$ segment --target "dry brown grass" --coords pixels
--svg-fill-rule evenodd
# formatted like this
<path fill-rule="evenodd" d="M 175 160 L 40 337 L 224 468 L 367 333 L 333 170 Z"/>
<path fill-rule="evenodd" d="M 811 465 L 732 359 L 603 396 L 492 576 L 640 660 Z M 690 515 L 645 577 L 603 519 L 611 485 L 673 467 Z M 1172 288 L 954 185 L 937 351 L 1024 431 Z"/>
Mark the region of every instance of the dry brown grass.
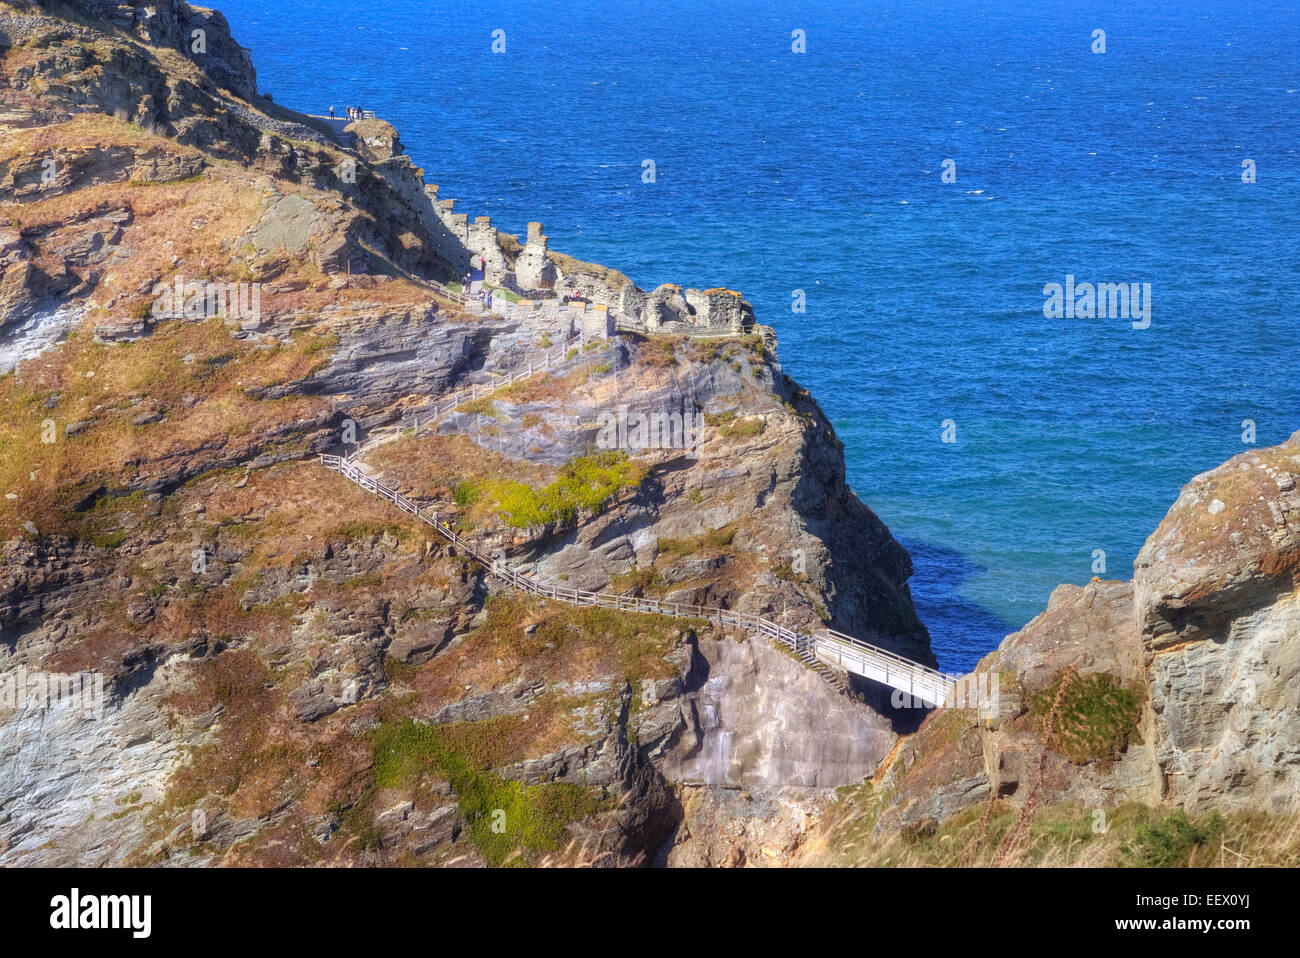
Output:
<path fill-rule="evenodd" d="M 168 812 L 195 806 L 204 808 L 210 817 L 223 812 L 242 818 L 266 816 L 288 797 L 298 803 L 298 820 L 309 820 L 342 795 L 353 799 L 358 790 L 354 784 L 370 763 L 368 744 L 342 732 L 345 723 L 374 708 L 369 702 L 356 707 L 345 717 L 337 714 L 312 725 L 296 722 L 263 659 L 251 649 L 231 649 L 189 668 L 189 689 L 171 696 L 167 705 L 188 720 L 220 707 L 215 742 L 199 747 L 173 776 L 160 818 L 165 820 Z"/>
<path fill-rule="evenodd" d="M 136 125 L 122 121 L 103 113 L 85 112 L 73 116 L 66 121 L 48 126 L 13 130 L 0 141 L 0 160 L 10 160 L 35 155 L 56 149 L 75 150 L 121 145 L 138 148 L 161 144 L 176 155 L 193 156 L 199 155 L 199 151 L 149 133 Z"/>
<path fill-rule="evenodd" d="M 402 714 L 429 714 L 479 691 L 488 691 L 524 673 L 546 678 L 547 683 L 584 682 L 602 678 L 617 684 L 631 680 L 638 689 L 640 678 L 667 678 L 676 673 L 676 666 L 665 659 L 679 640 L 682 622 L 653 615 L 612 614 L 609 610 L 577 608 L 553 603 L 543 606 L 539 600 L 520 595 L 500 595 L 489 602 L 486 624 L 401 680 L 414 694 Z M 531 635 L 524 630 L 536 626 Z"/>
<path fill-rule="evenodd" d="M 1010 855 L 1002 855 L 1001 847 L 1020 821 L 1020 809 L 1006 799 L 967 809 L 938 825 L 877 835 L 874 828 L 880 807 L 889 802 L 889 795 L 863 786 L 842 789 L 797 863 L 803 865 L 853 867 L 1151 867 L 1152 860 L 1143 835 L 1166 828 L 1175 810 L 1132 803 L 1105 810 L 1105 830 L 1096 831 L 1097 812 L 1078 803 L 1039 806 L 1022 827 Z M 1215 828 L 1211 814 L 1190 816 L 1204 838 L 1197 844 L 1189 844 L 1169 863 L 1176 867 L 1295 867 L 1300 864 L 1300 813 L 1281 814 L 1237 813 L 1227 815 L 1221 828 Z"/>
<path fill-rule="evenodd" d="M 459 751 L 474 758 L 483 769 L 498 768 L 517 762 L 544 757 L 555 753 L 563 747 L 582 743 L 590 734 L 584 736 L 575 726 L 574 710 L 599 704 L 594 697 L 580 698 L 562 698 L 550 693 L 530 702 L 524 712 L 472 722 L 459 722 L 442 727 L 449 743 Z"/>
<path fill-rule="evenodd" d="M 462 511 L 454 504 L 454 490 L 460 483 L 469 482 L 483 486 L 492 481 L 507 479 L 538 487 L 553 481 L 560 470 L 549 466 L 512 459 L 479 446 L 467 435 L 446 436 L 426 434 L 382 446 L 366 458 L 368 463 L 381 471 L 387 482 L 396 482 L 401 486 L 431 500 L 434 507 L 451 516 Z M 496 523 L 496 518 L 488 503 L 481 501 L 464 510 L 464 514 L 477 521 Z"/>
<path fill-rule="evenodd" d="M 197 179 L 146 186 L 118 183 L 90 186 L 69 193 L 11 207 L 6 213 L 12 226 L 26 232 L 54 231 L 36 242 L 39 250 L 48 249 L 63 235 L 77 232 L 74 225 L 96 215 L 126 208 L 134 217 L 126 228 L 120 245 L 131 248 L 133 255 L 109 269 L 98 290 L 98 300 L 118 299 L 114 315 L 129 314 L 136 303 L 153 304 L 152 288 L 181 271 L 188 281 L 204 279 L 257 280 L 258 267 L 249 265 L 250 275 L 237 275 L 233 263 L 245 253 L 229 248 L 227 237 L 239 236 L 256 223 L 263 213 L 261 192 L 246 179 L 211 169 Z M 160 139 L 159 144 L 175 150 L 173 143 Z M 45 265 L 62 265 L 51 259 Z M 106 311 L 95 318 L 109 318 Z"/>
<path fill-rule="evenodd" d="M 252 247 L 236 248 L 229 238 L 241 236 L 263 216 L 265 191 L 295 192 L 320 205 L 338 205 L 335 197 L 254 173 L 237 163 L 208 157 L 209 168 L 197 179 L 150 185 L 125 182 L 100 185 L 8 207 L 2 215 L 13 227 L 28 231 L 55 230 L 37 246 L 45 246 L 86 218 L 112 210 L 129 209 L 134 217 L 121 242 L 136 254 L 113 268 L 100 285 L 99 300 L 118 299 L 114 313 L 124 313 L 152 301 L 152 286 L 180 272 L 189 280 L 204 279 L 257 282 L 275 273 L 277 283 L 306 283 L 305 290 L 279 293 L 273 302 L 263 301 L 263 313 L 303 314 L 336 304 L 358 309 L 373 306 L 425 308 L 434 300 L 427 289 L 400 277 L 355 276 L 340 290 L 332 290 L 310 256 L 252 255 Z M 180 157 L 200 157 L 200 152 L 106 115 L 86 113 L 47 128 L 21 131 L 5 139 L 0 158 L 36 155 L 56 149 L 84 150 L 125 146 L 135 151 L 152 149 Z"/>
<path fill-rule="evenodd" d="M 71 506 L 98 484 L 121 490 L 138 486 L 141 479 L 238 450 L 254 450 L 276 431 L 312 421 L 330 408 L 323 400 L 306 396 L 265 403 L 249 396 L 245 390 L 306 375 L 329 357 L 307 333 L 280 349 L 262 350 L 231 339 L 220 320 L 163 323 L 150 338 L 127 345 L 99 345 L 81 332 L 20 366 L 16 375 L 0 377 L 0 402 L 7 413 L 0 421 L 0 492 L 17 495 L 16 500 L 0 499 L 0 523 L 30 518 L 47 532 L 65 528 Z M 163 410 L 167 420 L 143 426 L 132 425 L 139 409 Z M 66 429 L 72 423 L 89 423 L 82 432 L 70 437 Z M 47 443 L 51 424 L 56 441 Z"/>

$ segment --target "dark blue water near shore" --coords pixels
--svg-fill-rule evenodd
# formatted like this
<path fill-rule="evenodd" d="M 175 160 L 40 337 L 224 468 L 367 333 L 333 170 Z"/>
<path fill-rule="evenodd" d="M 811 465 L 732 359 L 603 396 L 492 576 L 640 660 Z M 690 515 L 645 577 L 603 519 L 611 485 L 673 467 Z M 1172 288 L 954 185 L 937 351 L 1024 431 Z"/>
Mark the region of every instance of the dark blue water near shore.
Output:
<path fill-rule="evenodd" d="M 312 113 L 359 103 L 395 123 L 413 157 L 462 209 L 514 233 L 541 219 L 557 250 L 620 268 L 644 288 L 665 282 L 741 289 L 780 337 L 783 367 L 817 397 L 845 443 L 850 482 L 915 556 L 914 595 L 945 669 L 962 670 L 1042 609 L 1055 584 L 1089 579 L 1096 549 L 1106 552 L 1106 578 L 1130 577 L 1135 555 L 1188 478 L 1245 449 L 1242 420 L 1254 420 L 1259 446 L 1278 442 L 1300 427 L 1300 13 L 1295 2 L 1153 4 L 1044 2 L 872 3 L 738 0 L 460 3 L 220 0 L 240 41 L 252 48 L 263 86 L 283 104 Z M 1042 287 L 1070 274 L 1082 281 L 1151 283 L 1151 327 L 1138 331 L 1125 319 L 1044 319 Z M 793 29 L 807 31 L 807 54 L 791 53 Z M 1090 53 L 1092 30 L 1105 29 L 1107 52 Z M 807 313 L 791 313 L 794 289 L 807 291 Z M 657 183 L 641 183 L 643 159 L 656 161 Z M 490 53 L 494 29 L 506 31 L 506 54 Z M 941 183 L 942 161 L 956 161 L 956 184 Z M 1256 162 L 1258 182 L 1242 183 L 1242 160 Z M 956 444 L 940 441 L 945 419 L 956 423 Z"/>

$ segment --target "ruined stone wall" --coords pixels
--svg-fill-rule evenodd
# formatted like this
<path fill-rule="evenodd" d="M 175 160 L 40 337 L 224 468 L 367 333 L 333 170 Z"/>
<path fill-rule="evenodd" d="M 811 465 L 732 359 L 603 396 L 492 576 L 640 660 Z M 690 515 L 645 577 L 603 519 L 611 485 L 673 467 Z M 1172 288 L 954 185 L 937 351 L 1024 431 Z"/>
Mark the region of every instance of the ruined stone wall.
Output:
<path fill-rule="evenodd" d="M 627 282 L 626 277 L 563 257 L 558 257 L 574 275 L 566 275 L 549 250 L 549 242 L 540 222 L 529 222 L 523 246 L 512 259 L 488 216 L 474 217 L 456 211 L 456 199 L 441 197 L 438 185 L 425 184 L 422 171 L 403 153 L 394 129 L 382 123 L 391 132 L 383 152 L 376 154 L 369 139 L 359 147 L 397 194 L 410 206 L 431 236 L 434 252 L 451 266 L 456 278 L 484 263 L 488 282 L 537 299 L 579 290 L 602 314 L 582 321 L 593 325 L 592 334 L 603 336 L 612 313 L 614 323 L 625 328 L 690 335 L 743 335 L 756 330 L 752 306 L 736 291 L 720 288 L 700 290 L 665 283 L 648 293 Z M 375 127 L 383 121 L 363 121 Z M 348 129 L 360 133 L 360 125 Z"/>

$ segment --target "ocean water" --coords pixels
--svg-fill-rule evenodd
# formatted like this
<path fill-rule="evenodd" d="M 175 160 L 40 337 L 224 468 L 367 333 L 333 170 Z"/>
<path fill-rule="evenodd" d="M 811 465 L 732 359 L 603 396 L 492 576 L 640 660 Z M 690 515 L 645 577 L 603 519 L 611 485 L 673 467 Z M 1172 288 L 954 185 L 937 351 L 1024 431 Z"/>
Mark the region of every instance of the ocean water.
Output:
<path fill-rule="evenodd" d="M 1102 549 L 1106 578 L 1130 578 L 1135 555 L 1189 478 L 1248 448 L 1245 420 L 1254 422 L 1256 446 L 1278 443 L 1300 426 L 1300 9 L 1292 2 L 1043 2 L 789 2 L 785 0 L 496 0 L 492 3 L 337 0 L 218 0 L 277 102 L 311 113 L 360 104 L 396 124 L 410 155 L 461 209 L 514 233 L 541 219 L 554 249 L 619 268 L 645 289 L 663 282 L 740 289 L 779 336 L 783 368 L 817 397 L 845 444 L 850 483 L 915 556 L 914 597 L 944 668 L 960 672 L 1042 610 L 1057 583 L 1088 581 Z M 1119 318 L 1044 318 L 1044 287 L 1071 274 L 1080 282 L 1150 283 L 1150 327 Z M 806 31 L 806 54 L 791 52 L 793 30 Z M 1095 29 L 1105 30 L 1106 53 L 1090 52 Z M 1256 183 L 1241 182 L 1245 159 L 1255 161 Z M 492 53 L 493 30 L 505 31 L 505 53 Z M 642 183 L 644 160 L 655 161 L 656 182 Z M 946 159 L 955 161 L 956 183 L 941 182 Z M 793 312 L 794 290 L 806 293 L 806 313 Z"/>

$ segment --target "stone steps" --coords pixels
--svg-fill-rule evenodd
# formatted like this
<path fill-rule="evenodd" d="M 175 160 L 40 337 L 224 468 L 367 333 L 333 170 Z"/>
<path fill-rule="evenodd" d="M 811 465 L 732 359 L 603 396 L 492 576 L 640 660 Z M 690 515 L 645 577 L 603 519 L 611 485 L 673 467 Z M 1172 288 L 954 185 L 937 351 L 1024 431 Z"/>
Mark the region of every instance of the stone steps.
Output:
<path fill-rule="evenodd" d="M 817 674 L 843 694 L 850 696 L 851 692 L 847 676 L 823 662 L 810 652 L 805 651 L 798 656 L 809 669 Z"/>

